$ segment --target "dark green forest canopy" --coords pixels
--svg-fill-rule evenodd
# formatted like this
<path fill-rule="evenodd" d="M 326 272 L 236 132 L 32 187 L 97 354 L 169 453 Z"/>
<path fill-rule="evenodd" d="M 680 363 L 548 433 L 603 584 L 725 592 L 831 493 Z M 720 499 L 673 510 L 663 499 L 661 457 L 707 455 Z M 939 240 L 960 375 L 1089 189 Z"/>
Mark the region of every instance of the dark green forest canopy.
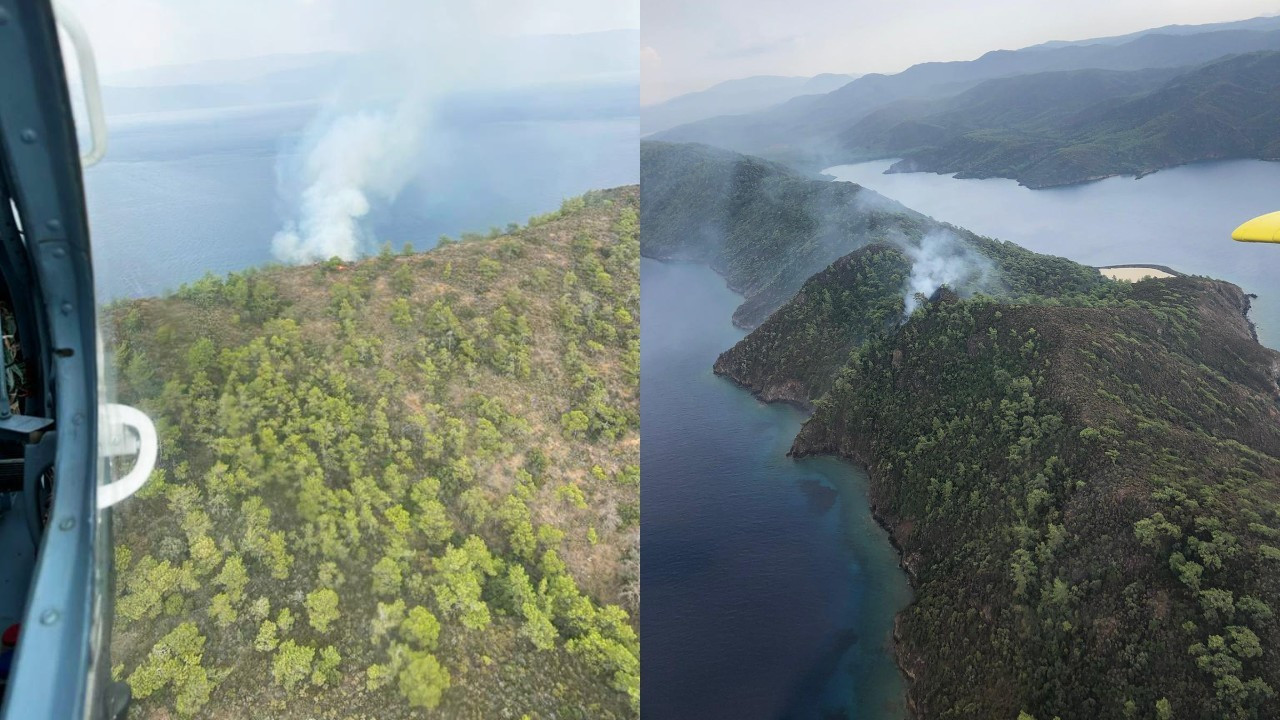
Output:
<path fill-rule="evenodd" d="M 987 299 L 929 304 L 897 332 L 875 334 L 851 358 L 795 441 L 794 453 L 835 452 L 869 465 L 877 510 L 895 530 L 918 593 L 900 622 L 901 659 L 913 676 L 912 698 L 923 717 L 1013 717 L 1022 710 L 1037 718 L 1269 718 L 1280 712 L 1274 689 L 1280 686 L 1280 630 L 1273 613 L 1280 604 L 1280 392 L 1275 382 L 1280 355 L 1257 344 L 1245 317 L 1248 298 L 1232 284 L 1185 277 L 1124 285 L 1101 304 L 1007 305 Z"/>
<path fill-rule="evenodd" d="M 804 283 L 800 291 L 756 329 L 719 357 L 714 368 L 768 400 L 784 400 L 804 407 L 825 393 L 852 351 L 875 333 L 891 332 L 903 320 L 905 289 L 913 264 L 900 246 L 874 243 L 839 259 Z M 1011 243 L 1002 243 L 949 227 L 957 247 L 970 249 L 975 258 L 985 263 L 983 273 L 972 282 L 950 289 L 969 295 L 979 291 L 1014 303 L 1100 302 L 1120 291 L 1120 286 L 1105 279 L 1095 269 L 1061 258 L 1031 252 Z"/>
<path fill-rule="evenodd" d="M 1280 666 L 1271 648 L 1280 642 L 1272 608 L 1280 607 L 1280 394 L 1277 380 L 1280 355 L 1258 345 L 1246 318 L 1248 299 L 1235 285 L 1194 277 L 1081 285 L 1075 265 L 1025 251 L 996 261 L 1009 272 L 1021 266 L 1047 293 L 1037 297 L 1026 285 L 1004 298 L 961 299 L 944 291 L 901 324 L 903 283 L 911 264 L 895 247 L 870 246 L 834 263 L 716 363 L 716 369 L 768 398 L 816 405 L 794 445 L 795 454 L 838 453 L 872 470 L 872 499 L 903 549 L 918 596 L 900 620 L 899 658 L 911 677 L 911 701 L 921 717 L 1013 717 L 1024 711 L 1039 719 L 1156 717 L 1259 718 L 1276 716 Z"/>
<path fill-rule="evenodd" d="M 269 268 L 199 281 L 166 298 L 124 301 L 110 308 L 108 329 L 121 375 L 117 394 L 157 418 L 162 460 L 148 486 L 116 511 L 118 592 L 112 671 L 134 687 L 138 717 L 234 717 L 367 718 L 422 717 L 422 708 L 447 717 L 635 718 L 639 701 L 638 187 L 589 193 L 521 226 L 450 240 L 431 251 L 291 268 Z"/>

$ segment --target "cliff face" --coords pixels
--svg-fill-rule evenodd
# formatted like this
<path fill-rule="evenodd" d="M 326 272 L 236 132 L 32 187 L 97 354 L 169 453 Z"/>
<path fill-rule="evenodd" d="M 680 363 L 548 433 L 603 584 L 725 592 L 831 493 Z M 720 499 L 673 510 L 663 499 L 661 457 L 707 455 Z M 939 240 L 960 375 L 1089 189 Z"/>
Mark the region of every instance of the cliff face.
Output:
<path fill-rule="evenodd" d="M 988 300 L 932 303 L 895 332 L 877 334 L 853 355 L 796 439 L 793 454 L 837 453 L 869 467 L 876 510 L 892 529 L 915 581 L 918 600 L 899 618 L 900 662 L 912 671 L 911 701 L 920 717 L 1015 717 L 1023 710 L 1038 718 L 1184 717 L 1189 718 L 1276 717 L 1280 710 L 1273 689 L 1280 686 L 1280 628 L 1273 613 L 1280 605 L 1280 393 L 1276 378 L 1280 355 L 1257 344 L 1246 317 L 1248 298 L 1234 285 L 1198 278 L 1178 278 L 1123 285 L 1096 306 L 1004 305 Z"/>

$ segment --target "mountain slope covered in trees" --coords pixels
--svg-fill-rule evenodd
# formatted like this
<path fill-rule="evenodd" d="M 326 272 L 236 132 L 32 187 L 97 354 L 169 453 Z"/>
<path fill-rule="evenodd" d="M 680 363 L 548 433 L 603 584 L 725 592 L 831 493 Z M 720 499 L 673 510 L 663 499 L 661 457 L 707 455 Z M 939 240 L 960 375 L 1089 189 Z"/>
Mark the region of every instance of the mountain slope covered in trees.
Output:
<path fill-rule="evenodd" d="M 1100 281 L 1095 272 L 1061 260 L 1072 269 L 1059 273 L 1052 263 L 1061 259 L 1034 256 L 1050 266 L 1003 272 L 1035 255 L 1015 245 L 984 238 L 963 229 L 940 223 L 854 183 L 826 181 L 806 176 L 775 163 L 703 145 L 647 142 L 641 146 L 642 219 L 641 252 L 645 257 L 703 262 L 724 276 L 729 286 L 746 297 L 732 318 L 738 326 L 754 328 L 797 292 L 809 278 L 849 252 L 877 241 L 901 245 L 917 242 L 929 233 L 942 232 L 955 237 L 961 248 L 995 264 L 992 273 L 982 273 L 975 286 L 1017 295 L 1028 291 L 1049 292 L 1049 282 L 1071 277 L 1054 292 L 1085 288 Z"/>
<path fill-rule="evenodd" d="M 753 328 L 794 293 L 808 277 L 841 256 L 871 240 L 878 233 L 906 233 L 926 218 L 855 184 L 828 182 L 799 174 L 779 164 L 703 145 L 645 142 L 641 144 L 641 184 L 643 188 L 641 251 L 645 257 L 704 262 L 725 277 L 730 287 L 746 296 L 743 305 L 733 314 L 736 325 Z"/>
<path fill-rule="evenodd" d="M 900 323 L 917 252 L 914 245 L 924 240 L 923 234 L 876 242 L 839 259 L 804 283 L 797 295 L 768 317 L 766 321 L 717 359 L 715 370 L 750 388 L 764 400 L 783 400 L 805 407 L 825 393 L 852 351 L 873 335 L 890 331 Z M 952 243 L 950 250 L 966 253 L 975 270 L 961 276 L 946 292 L 972 295 L 979 292 L 1013 302 L 1058 302 L 1066 298 L 1105 296 L 1115 288 L 1095 270 L 1061 258 L 1032 252 L 1011 243 L 1002 243 L 949 226 L 934 225 L 931 239 L 944 238 Z"/>
<path fill-rule="evenodd" d="M 1280 573 L 1280 355 L 1257 344 L 1245 317 L 1249 299 L 1233 284 L 1183 276 L 1123 285 L 1061 304 L 1005 304 L 986 298 L 930 302 L 899 329 L 875 334 L 846 362 L 795 441 L 793 454 L 838 453 L 870 468 L 872 502 L 902 549 L 918 598 L 900 616 L 897 630 L 899 661 L 910 679 L 910 703 L 919 717 L 1150 718 L 1264 718 L 1278 715 Z"/>
<path fill-rule="evenodd" d="M 1102 278 L 1096 270 L 941 226 L 989 266 L 914 302 L 919 308 L 903 316 L 927 234 L 890 237 L 852 252 L 810 278 L 790 300 L 717 361 L 715 369 L 763 396 L 815 408 L 793 445 L 793 454 L 836 453 L 869 467 L 875 511 L 892 531 L 916 589 L 916 601 L 898 617 L 897 657 L 909 679 L 909 702 L 917 717 L 1147 718 L 1266 718 L 1280 713 L 1280 621 L 1280 384 L 1280 355 L 1259 345 L 1246 317 L 1250 299 L 1235 285 L 1204 278 L 1179 277 L 1128 284 Z"/>
<path fill-rule="evenodd" d="M 135 717 L 422 717 L 490 717 L 637 718 L 639 686 L 638 593 L 638 190 L 633 187 L 587 194 L 528 224 L 420 253 L 254 271 L 199 281 L 166 298 L 124 301 L 110 308 L 110 324 L 121 375 L 119 396 L 156 417 L 161 436 L 161 461 L 149 485 L 115 512 L 117 589 L 113 672 L 135 691 Z"/>
<path fill-rule="evenodd" d="M 1101 44 L 1118 45 L 1148 35 L 1187 35 L 1228 30 L 1242 30 L 1263 31 L 1280 29 L 1280 15 L 1266 15 L 1247 19 L 1194 25 L 1172 24 L 1119 35 L 1071 41 L 1051 41 L 1032 46 L 1030 48 L 1051 48 L 1072 45 L 1094 45 Z"/>

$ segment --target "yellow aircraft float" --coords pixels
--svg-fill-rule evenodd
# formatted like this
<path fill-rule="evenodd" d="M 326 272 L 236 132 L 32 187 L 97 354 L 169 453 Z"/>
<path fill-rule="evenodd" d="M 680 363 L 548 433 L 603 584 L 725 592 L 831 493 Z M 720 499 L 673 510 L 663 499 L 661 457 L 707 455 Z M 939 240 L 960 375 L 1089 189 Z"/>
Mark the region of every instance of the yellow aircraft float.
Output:
<path fill-rule="evenodd" d="M 1237 241 L 1248 242 L 1280 243 L 1280 211 L 1259 216 L 1244 223 L 1235 229 L 1232 234 L 1232 239 Z"/>

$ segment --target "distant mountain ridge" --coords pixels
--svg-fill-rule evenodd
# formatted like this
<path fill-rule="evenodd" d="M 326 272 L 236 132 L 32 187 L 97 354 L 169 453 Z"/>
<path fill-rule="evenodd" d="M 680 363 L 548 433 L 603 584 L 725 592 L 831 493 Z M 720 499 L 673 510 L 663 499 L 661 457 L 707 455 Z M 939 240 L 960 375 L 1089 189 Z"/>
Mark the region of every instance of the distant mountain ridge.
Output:
<path fill-rule="evenodd" d="M 762 75 L 725 81 L 704 90 L 685 94 L 654 105 L 641 107 L 641 134 L 646 135 L 691 122 L 722 115 L 731 115 L 757 111 L 802 95 L 825 94 L 855 79 L 855 75 L 827 73 L 811 77 Z"/>
<path fill-rule="evenodd" d="M 1274 159 L 1280 156 L 1280 107 L 1280 52 L 1268 52 L 1234 56 L 1191 69 L 1159 69 L 1124 72 L 1091 70 L 1034 74 L 988 81 L 958 95 L 934 101 L 899 101 L 873 112 L 841 133 L 837 141 L 847 159 L 902 158 L 889 171 L 957 173 L 958 177 L 1008 177 L 1034 188 L 1068 184 L 1119 174 L 1143 175 L 1170 166 L 1201 160 L 1232 158 Z"/>
<path fill-rule="evenodd" d="M 1010 51 L 992 51 L 972 61 L 921 63 L 895 75 L 867 74 L 826 95 L 798 97 L 775 107 L 746 115 L 712 118 L 657 133 L 653 139 L 677 142 L 702 142 L 814 169 L 860 158 L 850 153 L 839 137 L 872 113 L 900 101 L 935 101 L 955 96 L 986 81 L 1036 73 L 1081 70 L 1132 71 L 1196 66 L 1234 54 L 1280 50 L 1280 30 L 1227 29 L 1188 34 L 1145 34 L 1114 45 L 1106 43 L 1027 48 Z"/>
<path fill-rule="evenodd" d="M 1152 71 L 1106 75 L 1091 71 L 1035 75 L 988 83 L 942 103 L 947 108 L 926 118 L 910 117 L 884 131 L 867 133 L 867 119 L 841 137 L 850 153 L 902 157 L 889 172 L 954 172 L 959 177 L 1008 177 L 1034 188 L 1070 184 L 1121 174 L 1141 176 L 1161 169 L 1196 161 L 1239 158 L 1280 160 L 1280 51 L 1230 57 L 1158 82 L 1168 73 Z M 979 91 L 985 91 L 989 101 L 962 107 Z"/>
<path fill-rule="evenodd" d="M 1042 48 L 1053 48 L 1074 45 L 1108 44 L 1117 45 L 1142 36 L 1155 34 L 1168 35 L 1184 35 L 1223 30 L 1248 30 L 1263 31 L 1280 29 L 1280 15 L 1254 17 L 1244 20 L 1194 25 L 1177 24 L 1162 26 L 1114 36 L 1102 37 L 1073 41 L 1050 41 L 1032 46 L 1027 49 Z"/>
<path fill-rule="evenodd" d="M 398 99 L 416 85 L 417 79 L 427 69 L 410 66 L 400 56 L 375 51 L 363 53 L 322 52 L 207 61 L 134 70 L 104 77 L 104 108 L 108 116 L 114 116 L 238 107 L 259 107 L 295 103 L 323 104 L 340 96 L 343 101 Z M 640 42 L 637 30 L 624 29 L 580 34 L 532 35 L 476 40 L 469 85 L 453 88 L 429 88 L 437 95 L 509 95 L 534 88 L 561 93 L 569 86 L 582 88 L 629 87 L 634 97 L 622 104 L 630 106 L 629 115 L 638 111 L 639 60 L 635 51 Z"/>

